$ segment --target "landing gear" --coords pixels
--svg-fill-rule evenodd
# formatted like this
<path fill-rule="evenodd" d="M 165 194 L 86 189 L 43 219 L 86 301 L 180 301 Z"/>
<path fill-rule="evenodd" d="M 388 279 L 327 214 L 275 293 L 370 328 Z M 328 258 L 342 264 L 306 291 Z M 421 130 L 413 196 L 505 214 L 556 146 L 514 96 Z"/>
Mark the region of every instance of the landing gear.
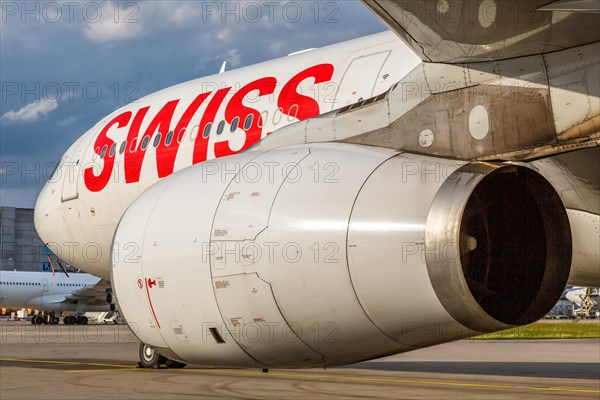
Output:
<path fill-rule="evenodd" d="M 166 362 L 166 357 L 162 356 L 151 347 L 142 343 L 140 343 L 139 351 L 139 355 L 140 361 L 138 365 L 142 368 L 151 368 L 156 369 L 160 367 L 160 364 Z"/>
<path fill-rule="evenodd" d="M 143 343 L 140 343 L 139 354 L 140 362 L 138 362 L 138 367 L 143 368 L 147 368 L 158 369 L 162 364 L 168 368 L 184 368 L 187 364 L 172 360 L 165 357 L 161 355 L 155 350 L 151 347 Z"/>
<path fill-rule="evenodd" d="M 165 366 L 168 368 L 173 369 L 184 368 L 187 364 L 179 362 L 174 360 L 168 359 L 166 359 Z"/>
<path fill-rule="evenodd" d="M 88 323 L 88 319 L 86 316 L 80 315 L 75 316 L 73 315 L 68 315 L 64 317 L 63 321 L 65 325 L 87 325 Z"/>
<path fill-rule="evenodd" d="M 60 319 L 56 316 L 55 312 L 47 312 L 49 313 L 38 314 L 33 316 L 31 319 L 32 324 L 36 325 L 45 324 L 55 325 L 59 323 Z"/>

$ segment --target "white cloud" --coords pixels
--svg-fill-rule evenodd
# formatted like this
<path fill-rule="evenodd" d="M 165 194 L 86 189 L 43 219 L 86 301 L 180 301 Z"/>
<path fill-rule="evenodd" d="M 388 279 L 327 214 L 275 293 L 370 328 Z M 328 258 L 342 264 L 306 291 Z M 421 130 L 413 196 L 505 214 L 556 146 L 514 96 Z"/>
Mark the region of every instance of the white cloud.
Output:
<path fill-rule="evenodd" d="M 227 59 L 228 65 L 230 65 L 233 67 L 239 67 L 241 64 L 241 56 L 239 53 L 237 49 L 233 49 L 229 51 L 227 55 Z"/>
<path fill-rule="evenodd" d="M 140 19 L 127 13 L 119 3 L 106 2 L 100 9 L 101 11 L 99 20 L 88 20 L 85 25 L 84 32 L 87 38 L 92 41 L 105 43 L 112 42 L 134 38 L 142 32 L 142 23 Z M 119 12 L 116 12 L 115 7 L 119 7 Z"/>
<path fill-rule="evenodd" d="M 76 122 L 79 118 L 80 117 L 70 116 L 62 120 L 57 124 L 62 127 L 67 127 L 71 125 Z"/>
<path fill-rule="evenodd" d="M 197 22 L 200 16 L 200 13 L 197 8 L 195 4 L 185 3 L 184 4 L 177 6 L 173 9 L 169 9 L 165 10 L 168 16 L 169 20 L 177 25 L 181 26 L 186 24 L 190 22 Z"/>
<path fill-rule="evenodd" d="M 284 43 L 281 41 L 275 41 L 269 45 L 269 52 L 273 54 L 279 54 L 284 48 Z"/>
<path fill-rule="evenodd" d="M 234 37 L 233 32 L 229 27 L 225 27 L 225 28 L 217 30 L 216 37 L 218 40 L 224 43 L 228 43 L 232 41 L 233 37 Z"/>
<path fill-rule="evenodd" d="M 17 111 L 8 111 L 1 117 L 11 122 L 15 122 L 24 121 L 28 122 L 37 120 L 42 117 L 48 114 L 58 108 L 58 102 L 51 102 L 46 100 L 42 100 L 31 103 L 23 107 Z"/>

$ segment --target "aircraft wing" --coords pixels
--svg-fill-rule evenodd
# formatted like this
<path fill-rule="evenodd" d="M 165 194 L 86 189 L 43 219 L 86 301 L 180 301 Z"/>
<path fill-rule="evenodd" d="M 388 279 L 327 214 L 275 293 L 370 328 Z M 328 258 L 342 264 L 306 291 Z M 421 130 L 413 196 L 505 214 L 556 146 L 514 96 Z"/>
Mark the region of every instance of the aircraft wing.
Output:
<path fill-rule="evenodd" d="M 93 285 L 86 286 L 80 289 L 74 291 L 70 294 L 65 297 L 64 301 L 70 303 L 74 303 L 80 301 L 85 301 L 89 305 L 103 305 L 107 304 L 107 295 L 111 290 L 111 285 L 108 281 L 101 279 L 97 284 Z"/>
<path fill-rule="evenodd" d="M 550 2 L 546 0 L 506 1 L 484 0 L 433 0 L 417 1 L 395 0 L 360 0 L 416 52 L 424 61 L 454 63 L 498 60 L 552 52 L 600 41 L 599 20 L 600 0 L 566 0 Z"/>

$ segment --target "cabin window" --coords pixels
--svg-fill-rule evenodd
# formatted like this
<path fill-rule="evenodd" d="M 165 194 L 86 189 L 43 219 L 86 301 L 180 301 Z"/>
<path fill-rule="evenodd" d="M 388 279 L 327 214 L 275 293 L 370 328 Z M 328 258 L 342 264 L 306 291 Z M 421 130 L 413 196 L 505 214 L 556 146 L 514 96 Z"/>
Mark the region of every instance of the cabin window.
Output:
<path fill-rule="evenodd" d="M 166 146 L 170 146 L 170 143 L 171 145 L 173 139 L 174 133 L 173 131 L 169 131 L 166 137 L 166 138 L 165 142 Z"/>
<path fill-rule="evenodd" d="M 195 142 L 196 138 L 198 137 L 199 131 L 199 125 L 194 125 L 192 128 L 190 135 L 190 140 L 191 142 Z"/>
<path fill-rule="evenodd" d="M 210 132 L 212 127 L 212 123 L 210 122 L 206 124 L 205 127 L 203 131 L 203 138 L 207 139 L 210 135 Z"/>
<path fill-rule="evenodd" d="M 119 154 L 123 154 L 125 151 L 127 142 L 126 140 L 122 142 L 119 150 Z"/>
<path fill-rule="evenodd" d="M 231 123 L 230 131 L 233 132 L 238 128 L 239 122 L 239 117 L 234 117 Z"/>
<path fill-rule="evenodd" d="M 115 155 L 116 149 L 117 144 L 115 143 L 113 143 L 110 149 L 109 156 L 112 157 Z"/>
<path fill-rule="evenodd" d="M 247 131 L 248 130 L 249 130 L 252 124 L 253 120 L 253 115 L 251 114 L 249 114 L 245 119 L 243 126 L 243 129 Z"/>
<path fill-rule="evenodd" d="M 224 122 L 223 120 L 219 122 L 217 129 L 217 135 L 221 135 L 223 132 L 225 125 L 225 120 Z"/>
<path fill-rule="evenodd" d="M 106 144 L 102 149 L 100 154 L 100 158 L 104 158 L 108 149 L 108 147 Z"/>
<path fill-rule="evenodd" d="M 145 151 L 148 146 L 150 139 L 150 137 L 149 136 L 145 136 L 142 141 L 142 144 L 141 149 Z"/>
<path fill-rule="evenodd" d="M 257 122 L 257 126 L 262 129 L 265 123 L 268 119 L 268 111 L 263 111 L 260 115 Z"/>
<path fill-rule="evenodd" d="M 273 123 L 274 125 L 278 125 L 281 121 L 283 114 L 283 109 L 281 108 L 279 108 L 274 112 L 273 117 Z"/>
<path fill-rule="evenodd" d="M 136 146 L 137 148 L 137 143 L 138 139 L 134 137 L 130 144 L 129 148 L 129 152 L 131 153 L 135 152 Z"/>
<path fill-rule="evenodd" d="M 299 108 L 297 104 L 293 104 L 290 108 L 288 112 L 288 120 L 289 122 L 293 122 L 296 118 L 297 119 L 298 110 Z"/>
<path fill-rule="evenodd" d="M 181 143 L 183 140 L 186 132 L 186 128 L 182 128 L 178 133 L 177 140 L 178 143 Z"/>
<path fill-rule="evenodd" d="M 153 144 L 154 147 L 157 148 L 159 146 L 161 138 L 162 138 L 162 135 L 159 133 L 155 138 Z"/>

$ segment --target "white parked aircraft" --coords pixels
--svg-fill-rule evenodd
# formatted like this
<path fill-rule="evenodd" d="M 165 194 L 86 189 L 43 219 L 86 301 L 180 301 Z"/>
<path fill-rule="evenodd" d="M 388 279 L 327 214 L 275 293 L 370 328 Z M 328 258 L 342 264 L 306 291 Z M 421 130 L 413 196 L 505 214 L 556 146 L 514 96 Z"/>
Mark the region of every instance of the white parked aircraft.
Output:
<path fill-rule="evenodd" d="M 583 317 L 596 317 L 598 313 L 600 304 L 600 288 L 573 287 L 565 293 L 565 298 L 578 307 L 575 313 Z"/>
<path fill-rule="evenodd" d="M 14 309 L 29 308 L 44 311 L 43 315 L 34 316 L 32 320 L 34 324 L 48 323 L 56 324 L 60 321 L 56 314 L 62 312 L 75 312 L 77 316 L 69 315 L 64 317 L 65 324 L 87 324 L 87 319 L 83 314 L 88 311 L 108 311 L 115 306 L 107 302 L 107 291 L 110 287 L 109 283 L 93 275 L 81 273 L 71 273 L 68 277 L 62 274 L 52 275 L 46 272 L 0 271 L 0 307 Z"/>
<path fill-rule="evenodd" d="M 35 228 L 56 254 L 88 272 L 110 279 L 125 317 L 143 343 L 140 354 L 143 366 L 153 366 L 167 358 L 196 364 L 244 367 L 311 367 L 346 364 L 530 323 L 544 316 L 558 300 L 567 282 L 594 287 L 600 280 L 598 266 L 600 87 L 600 36 L 595 15 L 574 2 L 419 1 L 365 0 L 365 4 L 387 23 L 391 31 L 172 86 L 119 109 L 96 124 L 67 150 L 54 177 L 46 184 L 36 203 Z"/>

